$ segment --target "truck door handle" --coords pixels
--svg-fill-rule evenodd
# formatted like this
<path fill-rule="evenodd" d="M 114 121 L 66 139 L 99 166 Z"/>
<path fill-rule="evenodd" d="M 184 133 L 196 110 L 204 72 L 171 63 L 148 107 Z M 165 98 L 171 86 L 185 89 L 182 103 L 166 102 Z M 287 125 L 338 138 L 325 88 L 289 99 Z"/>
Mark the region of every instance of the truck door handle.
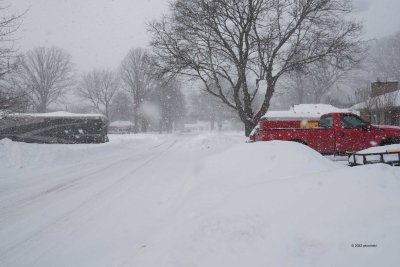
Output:
<path fill-rule="evenodd" d="M 338 136 L 339 134 L 339 137 L 344 137 L 345 136 L 344 132 L 339 132 Z"/>

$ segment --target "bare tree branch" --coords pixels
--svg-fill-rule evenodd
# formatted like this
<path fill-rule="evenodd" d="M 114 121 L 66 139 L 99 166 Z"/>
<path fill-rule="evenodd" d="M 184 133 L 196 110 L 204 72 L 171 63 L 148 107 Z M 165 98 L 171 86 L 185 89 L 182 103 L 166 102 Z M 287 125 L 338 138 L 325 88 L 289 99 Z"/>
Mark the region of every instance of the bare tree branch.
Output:
<path fill-rule="evenodd" d="M 73 68 L 70 55 L 62 49 L 55 47 L 49 48 L 43 47 L 39 47 L 29 51 L 24 55 L 19 58 L 19 67 L 18 74 L 20 81 L 20 86 L 30 93 L 29 95 L 35 107 L 38 112 L 46 112 L 50 103 L 58 102 L 68 89 L 71 89 L 74 84 Z"/>
<path fill-rule="evenodd" d="M 77 88 L 77 94 L 81 97 L 89 101 L 94 109 L 98 112 L 102 113 L 108 118 L 110 118 L 110 107 L 114 96 L 119 88 L 119 81 L 117 77 L 113 72 L 105 70 L 94 70 L 91 72 L 83 74 L 80 82 Z"/>
<path fill-rule="evenodd" d="M 150 54 L 143 49 L 139 48 L 130 50 L 122 62 L 120 68 L 120 72 L 124 87 L 132 99 L 133 103 L 134 121 L 134 131 L 135 133 L 139 132 L 139 120 L 142 120 L 142 130 L 145 131 L 146 125 L 145 119 L 140 112 L 140 109 L 144 101 L 150 92 L 157 86 L 157 82 L 155 79 L 155 71 L 153 62 Z"/>

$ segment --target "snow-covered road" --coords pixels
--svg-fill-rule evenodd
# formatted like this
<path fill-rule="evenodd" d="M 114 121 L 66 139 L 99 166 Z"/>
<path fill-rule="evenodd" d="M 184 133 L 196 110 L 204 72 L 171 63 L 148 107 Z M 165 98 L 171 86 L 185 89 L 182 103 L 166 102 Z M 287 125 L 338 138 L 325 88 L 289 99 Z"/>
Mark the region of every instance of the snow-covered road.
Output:
<path fill-rule="evenodd" d="M 121 236 L 125 239 L 124 229 L 119 223 L 125 223 L 129 226 L 133 226 L 143 214 L 141 212 L 132 218 L 127 211 L 118 209 L 126 197 L 131 198 L 127 206 L 123 207 L 129 209 L 134 205 L 137 198 L 135 191 L 139 188 L 144 173 L 148 176 L 148 168 L 156 170 L 160 164 L 155 165 L 154 161 L 159 158 L 175 145 L 176 140 L 169 140 L 159 144 L 143 146 L 138 148 L 131 146 L 131 151 L 109 155 L 105 154 L 103 159 L 96 161 L 91 161 L 49 171 L 43 170 L 38 174 L 34 170 L 18 174 L 25 184 L 13 184 L 14 188 L 6 188 L 0 198 L 0 241 L 0 255 L 2 266 L 20 266 L 24 264 L 30 264 L 40 260 L 39 265 L 43 266 L 43 259 L 50 262 L 72 266 L 78 263 L 86 265 L 90 263 L 85 260 L 101 258 L 101 254 L 93 257 L 87 249 L 94 245 L 83 241 L 90 240 L 98 245 L 102 244 L 100 240 L 93 240 L 90 236 L 85 238 L 81 233 L 89 233 L 101 225 L 103 234 L 115 237 Z M 61 253 L 67 248 L 77 249 L 77 257 L 64 259 Z M 121 243 L 116 240 L 111 245 L 108 239 L 104 246 L 113 247 Z M 99 261 L 106 265 L 112 266 L 112 262 Z M 45 254 L 50 255 L 50 259 L 43 258 Z M 103 228 L 107 224 L 110 228 Z M 55 250 L 59 253 L 50 253 Z"/>
<path fill-rule="evenodd" d="M 398 227 L 400 206 L 400 172 L 395 168 L 379 165 L 352 169 L 329 161 L 301 145 L 282 142 L 267 144 L 244 144 L 244 138 L 238 134 L 229 135 L 111 136 L 111 143 L 99 145 L 48 145 L 20 144 L 3 139 L 0 144 L 0 266 L 248 266 L 290 266 L 362 266 L 370 266 L 383 261 L 383 266 L 396 266 L 393 261 L 400 260 L 393 246 L 400 240 Z M 350 245 L 358 242 L 376 244 L 380 247 L 356 251 Z"/>
<path fill-rule="evenodd" d="M 197 142 L 196 137 L 183 135 L 160 138 L 147 138 L 130 140 L 129 136 L 114 136 L 110 145 L 103 145 L 102 151 L 92 147 L 83 145 L 76 150 L 67 151 L 66 146 L 60 146 L 62 150 L 55 153 L 64 154 L 66 162 L 77 156 L 81 159 L 66 166 L 52 166 L 53 157 L 48 164 L 41 162 L 34 164 L 30 162 L 21 162 L 20 157 L 26 157 L 25 161 L 34 160 L 27 155 L 15 155 L 15 151 L 10 155 L 19 159 L 12 164 L 27 164 L 21 168 L 12 168 L 3 173 L 0 200 L 0 260 L 1 266 L 88 266 L 120 266 L 126 256 L 132 258 L 145 247 L 146 241 L 162 224 L 163 213 L 170 213 L 175 207 L 168 207 L 169 203 L 176 203 L 173 199 L 178 198 L 186 182 L 183 178 L 191 167 L 196 166 L 200 155 L 190 148 L 194 145 L 198 148 L 207 148 L 207 143 Z M 35 150 L 39 145 L 25 144 L 21 146 Z M 20 146 L 10 142 L 7 149 L 16 150 L 11 146 Z M 199 149 L 200 154 L 207 154 L 207 149 Z M 106 147 L 115 145 L 117 148 Z M 45 155 L 42 160 L 48 160 Z"/>

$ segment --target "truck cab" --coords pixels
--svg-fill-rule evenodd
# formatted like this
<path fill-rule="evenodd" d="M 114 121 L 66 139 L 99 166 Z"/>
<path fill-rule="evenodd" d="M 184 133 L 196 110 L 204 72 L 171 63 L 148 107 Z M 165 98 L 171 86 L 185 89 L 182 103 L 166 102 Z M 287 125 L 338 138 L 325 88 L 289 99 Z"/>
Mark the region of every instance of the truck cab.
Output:
<path fill-rule="evenodd" d="M 333 146 L 328 149 L 337 152 L 358 151 L 369 147 L 378 145 L 382 141 L 380 137 L 381 129 L 372 126 L 353 113 L 335 113 L 333 114 L 327 114 L 321 117 L 320 122 L 320 127 L 326 129 L 332 129 L 334 132 L 334 136 L 330 135 L 328 136 L 330 140 L 326 140 Z"/>

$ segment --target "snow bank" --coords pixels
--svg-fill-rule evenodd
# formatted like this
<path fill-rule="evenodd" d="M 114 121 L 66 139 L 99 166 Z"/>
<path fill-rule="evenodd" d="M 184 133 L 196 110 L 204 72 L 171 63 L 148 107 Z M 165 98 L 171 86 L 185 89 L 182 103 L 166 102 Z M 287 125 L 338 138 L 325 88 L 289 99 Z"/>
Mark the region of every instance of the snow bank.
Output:
<path fill-rule="evenodd" d="M 184 126 L 185 131 L 192 132 L 199 132 L 210 131 L 210 123 L 205 121 L 198 121 L 195 123 L 185 123 Z"/>
<path fill-rule="evenodd" d="M 21 149 L 19 143 L 11 141 L 10 139 L 6 138 L 0 140 L 0 169 L 5 167 L 14 166 L 18 168 L 22 168 L 22 154 Z"/>
<path fill-rule="evenodd" d="M 213 177 L 220 178 L 218 174 L 222 174 L 226 178 L 228 183 L 234 182 L 247 184 L 252 181 L 257 182 L 262 182 L 272 179 L 285 179 L 289 177 L 296 176 L 300 173 L 311 173 L 331 170 L 339 167 L 338 166 L 315 151 L 301 144 L 295 142 L 273 141 L 268 142 L 262 142 L 237 145 L 229 148 L 221 154 L 211 156 L 203 165 L 207 167 L 203 175 L 206 177 Z"/>
<path fill-rule="evenodd" d="M 28 168 L 34 171 L 41 169 L 47 169 L 89 162 L 94 162 L 101 159 L 106 159 L 122 153 L 132 153 L 132 150 L 148 145 L 156 145 L 162 143 L 166 137 L 155 135 L 146 135 L 142 134 L 134 135 L 117 135 L 109 134 L 110 142 L 101 144 L 76 144 L 72 145 L 52 144 L 34 144 L 15 142 L 8 139 L 4 139 L 0 140 L 0 168 L 4 174 L 6 169 Z M 2 177 L 0 172 L 0 178 Z"/>
<path fill-rule="evenodd" d="M 36 144 L 30 144 L 14 142 L 8 139 L 2 139 L 0 142 L 0 169 L 9 168 L 32 168 L 35 170 L 45 168 L 50 168 L 54 166 L 75 164 L 84 161 L 88 156 L 89 153 L 91 157 L 95 156 L 92 148 L 85 146 L 76 147 L 78 146 Z"/>
<path fill-rule="evenodd" d="M 163 222 L 166 226 L 157 231 L 144 249 L 133 262 L 133 266 L 334 266 L 391 266 L 400 259 L 396 248 L 400 240 L 400 170 L 381 165 L 358 168 L 338 166 L 307 147 L 297 143 L 276 141 L 237 145 L 198 163 L 193 169 L 193 173 L 187 177 L 187 189 L 180 203 Z M 351 244 L 376 245 L 376 248 L 353 248 Z"/>
<path fill-rule="evenodd" d="M 135 125 L 132 122 L 128 121 L 114 121 L 110 123 L 109 126 L 112 127 L 132 127 Z"/>
<path fill-rule="evenodd" d="M 232 144 L 240 142 L 245 143 L 246 139 L 243 135 L 243 133 L 235 133 L 223 134 L 219 132 L 211 132 L 207 133 L 202 133 L 196 135 L 187 142 L 186 147 L 193 150 L 225 147 L 226 148 L 232 146 Z"/>

